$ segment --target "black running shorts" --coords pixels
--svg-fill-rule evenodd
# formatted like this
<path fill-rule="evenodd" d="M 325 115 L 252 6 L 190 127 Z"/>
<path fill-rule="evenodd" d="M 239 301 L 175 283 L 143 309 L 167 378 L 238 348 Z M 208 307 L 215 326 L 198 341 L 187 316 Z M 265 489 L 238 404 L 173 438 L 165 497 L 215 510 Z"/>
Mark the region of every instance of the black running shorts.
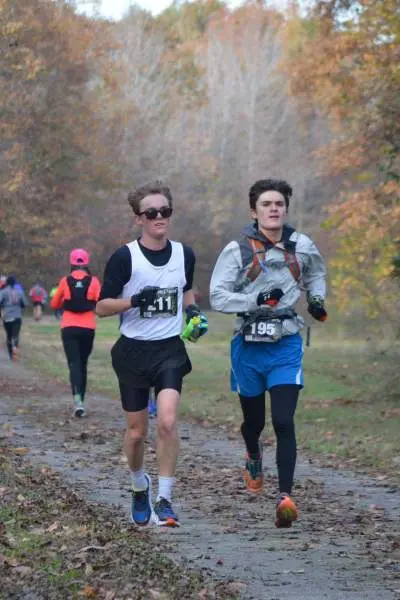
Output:
<path fill-rule="evenodd" d="M 174 389 L 181 393 L 183 377 L 193 369 L 183 341 L 177 336 L 163 340 L 147 341 L 133 339 L 121 336 L 111 350 L 112 364 L 118 379 L 122 405 L 125 411 L 132 412 L 140 411 L 147 407 L 150 387 L 154 387 L 156 396 L 163 389 Z"/>

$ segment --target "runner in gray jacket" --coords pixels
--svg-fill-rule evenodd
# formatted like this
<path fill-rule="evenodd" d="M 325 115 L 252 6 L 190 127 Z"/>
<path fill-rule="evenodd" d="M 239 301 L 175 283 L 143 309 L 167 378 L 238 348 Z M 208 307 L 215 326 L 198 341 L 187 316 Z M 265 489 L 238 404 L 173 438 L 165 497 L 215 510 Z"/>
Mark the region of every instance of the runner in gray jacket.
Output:
<path fill-rule="evenodd" d="M 16 280 L 12 275 L 7 278 L 7 286 L 0 290 L 0 305 L 4 328 L 6 332 L 7 340 L 7 348 L 11 360 L 18 359 L 19 335 L 22 323 L 22 316 L 23 310 L 28 304 L 25 294 L 18 289 L 15 288 Z"/>
<path fill-rule="evenodd" d="M 216 262 L 210 285 L 210 301 L 213 309 L 225 313 L 236 313 L 237 319 L 231 346 L 231 389 L 238 392 L 244 419 L 241 428 L 247 451 L 244 478 L 249 493 L 260 493 L 263 487 L 262 452 L 260 437 L 265 425 L 265 391 L 270 393 L 272 422 L 277 440 L 277 464 L 279 483 L 275 522 L 277 527 L 290 527 L 297 518 L 297 508 L 291 496 L 296 459 L 296 446 L 294 418 L 299 392 L 303 385 L 302 359 L 303 355 L 302 339 L 299 333 L 305 322 L 295 311 L 295 306 L 300 297 L 302 288 L 306 291 L 309 313 L 320 322 L 326 320 L 327 314 L 324 306 L 325 288 L 325 266 L 320 253 L 310 238 L 284 223 L 293 189 L 285 181 L 267 179 L 255 182 L 249 192 L 250 211 L 254 222 L 245 227 L 239 240 L 230 242 L 222 251 Z"/>

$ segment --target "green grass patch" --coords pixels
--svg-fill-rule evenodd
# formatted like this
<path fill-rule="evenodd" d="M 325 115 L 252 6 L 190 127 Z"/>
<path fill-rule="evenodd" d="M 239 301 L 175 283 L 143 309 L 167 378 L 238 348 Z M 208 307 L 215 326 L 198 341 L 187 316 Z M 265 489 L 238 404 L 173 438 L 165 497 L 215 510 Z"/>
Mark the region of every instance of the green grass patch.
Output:
<path fill-rule="evenodd" d="M 354 466 L 398 477 L 395 457 L 400 457 L 400 416 L 398 363 L 399 359 L 399 345 L 382 343 L 371 346 L 363 339 L 349 339 L 340 327 L 331 322 L 328 329 L 319 323 L 313 327 L 311 347 L 305 349 L 304 361 L 305 383 L 296 417 L 299 444 L 311 452 L 350 460 Z M 241 421 L 240 407 L 236 395 L 231 392 L 229 383 L 230 363 L 230 342 L 233 320 L 231 316 L 209 313 L 210 333 L 198 342 L 187 346 L 194 370 L 185 380 L 181 406 L 182 417 L 199 421 L 230 425 L 237 430 Z M 68 372 L 60 338 L 58 322 L 37 323 L 26 321 L 22 332 L 23 354 L 31 367 L 67 383 Z M 110 349 L 118 337 L 118 319 L 114 317 L 109 319 L 99 319 L 94 349 L 89 364 L 89 393 L 96 391 L 115 398 L 119 397 L 117 382 L 111 364 Z M 265 435 L 272 436 L 271 428 L 268 424 Z"/>

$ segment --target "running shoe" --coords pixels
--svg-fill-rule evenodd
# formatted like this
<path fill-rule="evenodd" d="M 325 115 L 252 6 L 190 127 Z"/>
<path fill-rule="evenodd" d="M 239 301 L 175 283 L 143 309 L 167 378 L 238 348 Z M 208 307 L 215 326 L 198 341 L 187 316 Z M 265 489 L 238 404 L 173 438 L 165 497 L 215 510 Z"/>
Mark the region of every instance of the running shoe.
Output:
<path fill-rule="evenodd" d="M 262 464 L 262 455 L 263 453 L 261 441 L 259 443 L 259 455 L 254 456 L 246 455 L 245 469 L 244 474 L 244 480 L 248 491 L 254 494 L 258 494 L 262 491 L 264 482 L 264 478 Z"/>
<path fill-rule="evenodd" d="M 261 492 L 263 488 L 264 480 L 264 476 L 262 470 L 262 461 L 261 457 L 256 459 L 252 459 L 247 456 L 245 465 L 244 480 L 248 491 L 254 494 L 262 493 Z"/>
<path fill-rule="evenodd" d="M 151 496 L 151 481 L 149 476 L 145 473 L 145 477 L 147 481 L 147 486 L 146 490 L 136 490 L 132 489 L 131 522 L 139 526 L 144 526 L 148 524 L 152 515 Z"/>
<path fill-rule="evenodd" d="M 154 505 L 154 512 L 153 519 L 156 524 L 162 526 L 173 527 L 177 527 L 180 525 L 178 516 L 176 514 L 173 510 L 170 502 L 166 499 L 161 497 Z"/>
<path fill-rule="evenodd" d="M 295 504 L 288 494 L 282 493 L 278 498 L 276 508 L 276 517 L 275 524 L 277 528 L 290 528 L 293 522 L 297 519 L 298 515 L 297 509 Z"/>
<path fill-rule="evenodd" d="M 75 417 L 80 418 L 84 416 L 85 414 L 84 404 L 80 395 L 81 394 L 76 394 L 74 397 L 74 411 Z"/>
<path fill-rule="evenodd" d="M 19 360 L 19 351 L 17 347 L 15 346 L 12 347 L 12 353 L 11 358 L 14 362 L 15 361 Z"/>

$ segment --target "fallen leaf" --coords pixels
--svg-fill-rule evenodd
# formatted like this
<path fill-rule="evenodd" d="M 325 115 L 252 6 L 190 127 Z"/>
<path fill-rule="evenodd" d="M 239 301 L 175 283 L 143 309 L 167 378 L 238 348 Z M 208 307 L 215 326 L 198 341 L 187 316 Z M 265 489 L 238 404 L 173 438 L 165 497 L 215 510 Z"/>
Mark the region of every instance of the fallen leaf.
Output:
<path fill-rule="evenodd" d="M 14 453 L 20 456 L 23 456 L 27 454 L 30 450 L 29 448 L 23 447 L 16 447 L 18 448 L 14 448 L 13 451 Z"/>
<path fill-rule="evenodd" d="M 247 584 L 243 582 L 239 581 L 238 581 L 227 582 L 226 587 L 227 591 L 228 591 L 233 595 L 239 595 L 244 594 L 247 588 Z"/>
<path fill-rule="evenodd" d="M 18 544 L 15 538 L 9 533 L 3 536 L 2 542 L 6 547 L 13 548 L 13 549 L 17 548 Z"/>
<path fill-rule="evenodd" d="M 31 567 L 22 565 L 18 565 L 20 566 L 17 566 L 13 569 L 14 573 L 18 573 L 21 577 L 27 576 L 31 574 L 33 570 Z"/>
<path fill-rule="evenodd" d="M 80 549 L 78 553 L 79 554 L 86 552 L 104 551 L 105 550 L 111 546 L 112 545 L 108 545 L 107 548 L 105 546 L 93 545 L 89 545 L 91 546 L 87 546 Z"/>
<path fill-rule="evenodd" d="M 88 585 L 84 587 L 81 593 L 85 598 L 96 598 L 98 595 L 97 589 L 92 586 Z"/>
<path fill-rule="evenodd" d="M 14 557 L 6 557 L 4 561 L 5 564 L 12 567 L 16 567 L 20 565 L 19 564 L 18 560 Z"/>
<path fill-rule="evenodd" d="M 148 590 L 149 598 L 152 600 L 169 600 L 169 596 L 167 594 L 156 589 L 150 589 Z"/>

